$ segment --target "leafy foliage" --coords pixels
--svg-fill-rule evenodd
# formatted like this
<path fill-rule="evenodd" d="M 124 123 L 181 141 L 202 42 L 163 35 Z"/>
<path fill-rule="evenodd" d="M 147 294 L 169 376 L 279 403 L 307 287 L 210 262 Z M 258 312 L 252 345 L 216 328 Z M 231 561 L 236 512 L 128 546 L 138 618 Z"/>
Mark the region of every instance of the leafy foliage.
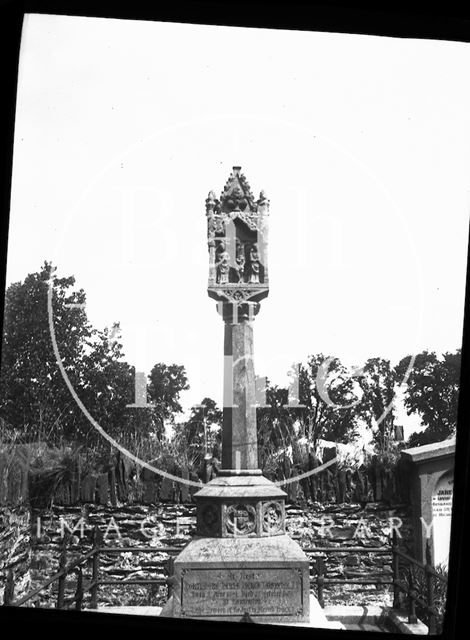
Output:
<path fill-rule="evenodd" d="M 0 412 L 3 433 L 7 433 L 11 439 L 29 442 L 43 440 L 56 446 L 66 443 L 84 444 L 109 450 L 109 446 L 91 424 L 82 412 L 67 386 L 60 369 L 61 365 L 79 399 L 102 428 L 126 446 L 132 446 L 132 441 L 150 437 L 164 439 L 164 421 L 173 421 L 176 413 L 180 412 L 179 393 L 189 387 L 184 367 L 172 364 L 156 363 L 149 377 L 148 394 L 153 407 L 133 409 L 127 405 L 134 403 L 135 372 L 124 358 L 119 323 L 100 331 L 89 324 L 84 307 L 87 297 L 82 289 L 76 290 L 74 277 L 58 278 L 52 264 L 45 262 L 40 271 L 27 276 L 24 281 L 11 284 L 6 293 L 0 384 Z M 49 322 L 48 299 L 50 289 L 52 304 L 52 323 Z"/>
<path fill-rule="evenodd" d="M 321 354 L 317 354 L 309 357 L 306 365 L 301 366 L 299 372 L 299 403 L 304 406 L 299 408 L 300 434 L 307 437 L 308 442 L 316 443 L 320 438 L 341 442 L 350 441 L 356 435 L 359 416 L 356 407 L 361 398 L 357 378 L 335 357 L 326 357 Z"/>
<path fill-rule="evenodd" d="M 320 438 L 341 442 L 348 442 L 356 436 L 360 415 L 355 408 L 361 398 L 360 388 L 356 379 L 341 363 L 338 358 L 326 357 L 321 353 L 309 357 L 306 364 L 298 367 L 293 366 L 290 373 L 293 381 L 289 390 L 266 382 L 265 396 L 267 406 L 261 407 L 257 411 L 260 466 L 276 467 L 275 458 L 283 468 L 288 462 L 285 456 L 277 456 L 282 451 L 291 450 L 294 464 L 300 471 L 304 470 L 308 456 L 306 448 L 298 446 L 301 439 L 314 449 Z"/>
<path fill-rule="evenodd" d="M 395 411 L 393 404 L 397 379 L 397 373 L 388 360 L 380 358 L 372 358 L 367 360 L 362 370 L 360 383 L 363 394 L 361 402 L 358 407 L 360 414 L 372 431 L 376 448 L 379 453 L 387 452 L 393 445 L 394 441 Z"/>
<path fill-rule="evenodd" d="M 288 399 L 288 390 L 271 384 L 266 380 L 267 385 L 265 390 L 266 398 L 266 406 L 258 408 L 257 412 L 258 438 L 258 447 L 259 463 L 262 469 L 268 460 L 272 458 L 274 454 L 289 447 L 295 435 L 294 428 L 295 414 L 298 410 L 287 407 Z"/>
<path fill-rule="evenodd" d="M 40 272 L 28 275 L 23 283 L 14 283 L 6 290 L 0 385 L 0 408 L 2 419 L 11 432 L 24 439 L 46 439 L 71 436 L 83 426 L 83 417 L 65 385 L 58 366 L 50 334 L 48 311 L 48 289 L 54 268 L 45 262 Z M 74 291 L 75 278 L 69 277 L 54 279 L 52 304 L 56 342 L 62 358 L 64 368 L 72 383 L 79 387 L 85 371 L 79 366 L 83 358 L 86 341 L 93 334 L 83 309 L 79 306 L 66 306 L 86 303 L 83 290 Z"/>
<path fill-rule="evenodd" d="M 446 608 L 447 594 L 448 572 L 446 566 L 442 565 L 437 565 L 434 569 L 441 578 L 433 577 L 433 597 L 431 605 L 436 610 L 436 635 L 442 634 L 444 618 Z M 401 568 L 402 577 L 409 590 L 413 588 L 421 601 L 427 603 L 428 601 L 428 594 L 426 578 L 424 570 L 418 566 L 408 565 Z M 429 611 L 419 602 L 416 603 L 416 611 L 417 617 L 429 626 Z"/>
<path fill-rule="evenodd" d="M 425 351 L 417 355 L 405 388 L 405 405 L 409 415 L 413 413 L 418 414 L 426 427 L 424 432 L 412 434 L 408 442 L 408 446 L 415 446 L 443 440 L 454 434 L 457 424 L 458 399 L 460 379 L 461 352 L 459 348 L 455 353 L 446 353 L 440 358 L 433 352 Z M 401 360 L 396 370 L 398 374 L 402 379 L 410 361 L 410 356 Z"/>
<path fill-rule="evenodd" d="M 190 388 L 189 387 L 184 366 L 174 364 L 168 365 L 161 363 L 157 363 L 153 368 L 149 376 L 148 394 L 149 398 L 149 402 L 155 404 L 155 411 L 160 421 L 162 432 L 164 423 L 167 420 L 173 421 L 175 413 L 179 413 L 183 410 L 179 401 L 181 392 Z"/>
<path fill-rule="evenodd" d="M 215 457 L 220 459 L 221 435 L 223 416 L 222 412 L 213 399 L 205 397 L 200 404 L 193 407 L 190 415 L 187 421 L 179 424 L 175 425 L 174 434 L 172 441 L 180 456 L 185 457 L 190 467 L 199 469 L 202 465 L 204 456 L 206 453 L 215 455 Z"/>

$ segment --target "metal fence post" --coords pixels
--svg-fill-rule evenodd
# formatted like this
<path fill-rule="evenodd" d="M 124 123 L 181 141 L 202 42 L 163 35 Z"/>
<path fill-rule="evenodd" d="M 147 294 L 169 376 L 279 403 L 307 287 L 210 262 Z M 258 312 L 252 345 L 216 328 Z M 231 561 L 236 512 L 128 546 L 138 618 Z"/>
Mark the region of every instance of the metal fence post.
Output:
<path fill-rule="evenodd" d="M 317 577 L 317 590 L 318 602 L 323 609 L 325 605 L 324 600 L 324 576 L 325 572 L 324 557 L 318 557 L 316 561 Z"/>
<path fill-rule="evenodd" d="M 13 602 L 14 596 L 14 575 L 11 567 L 8 572 L 4 591 L 3 600 L 3 606 L 9 606 Z"/>
<path fill-rule="evenodd" d="M 98 590 L 99 586 L 98 582 L 99 580 L 100 558 L 100 547 L 102 543 L 102 536 L 99 528 L 95 525 L 93 536 L 93 547 L 95 551 L 92 562 L 92 582 L 90 604 L 90 609 L 97 609 Z"/>
<path fill-rule="evenodd" d="M 66 581 L 66 574 L 62 573 L 58 579 L 58 588 L 57 601 L 56 608 L 60 609 L 64 608 L 65 585 Z M 61 551 L 59 559 L 59 571 L 63 571 L 66 567 L 67 551 L 67 536 L 63 535 Z"/>
<path fill-rule="evenodd" d="M 434 577 L 432 571 L 431 572 L 432 567 L 431 552 L 429 542 L 429 538 L 426 542 L 426 561 L 425 572 L 426 582 L 427 600 L 427 604 L 430 610 L 428 612 L 428 626 L 430 635 L 436 635 L 437 631 L 437 622 L 436 617 L 433 611 L 434 609 Z"/>
<path fill-rule="evenodd" d="M 166 582 L 168 589 L 168 598 L 172 597 L 173 592 L 174 582 L 174 557 L 170 555 L 166 563 L 167 575 L 168 573 Z"/>
<path fill-rule="evenodd" d="M 413 569 L 410 565 L 410 576 L 409 599 L 409 609 L 408 622 L 411 624 L 417 624 L 416 605 L 415 598 L 416 594 L 414 577 L 413 573 Z"/>
<path fill-rule="evenodd" d="M 399 566 L 398 543 L 396 529 L 393 530 L 392 547 L 392 559 L 393 583 L 393 603 L 392 607 L 395 609 L 400 609 L 400 590 L 398 586 L 399 578 Z"/>
<path fill-rule="evenodd" d="M 83 574 L 81 565 L 78 569 L 77 585 L 75 595 L 75 610 L 82 610 L 83 596 Z"/>

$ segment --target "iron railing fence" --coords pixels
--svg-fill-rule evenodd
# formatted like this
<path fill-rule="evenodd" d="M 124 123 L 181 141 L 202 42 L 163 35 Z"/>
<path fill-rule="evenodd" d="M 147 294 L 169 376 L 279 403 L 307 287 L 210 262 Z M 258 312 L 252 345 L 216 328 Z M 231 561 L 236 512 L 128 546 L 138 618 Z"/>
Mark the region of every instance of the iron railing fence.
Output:
<path fill-rule="evenodd" d="M 98 591 L 101 586 L 143 585 L 154 586 L 166 586 L 171 594 L 174 556 L 182 550 L 183 546 L 149 547 L 139 547 L 107 546 L 103 544 L 102 532 L 95 526 L 91 549 L 67 564 L 68 537 L 64 536 L 59 562 L 59 571 L 41 585 L 16 600 L 14 598 L 14 575 L 10 569 L 4 593 L 4 606 L 22 606 L 30 602 L 48 587 L 57 582 L 56 608 L 62 609 L 74 607 L 79 610 L 83 608 L 84 596 L 89 593 L 89 609 L 98 609 Z M 393 609 L 401 608 L 400 593 L 405 593 L 408 609 L 408 619 L 410 623 L 417 623 L 416 609 L 417 605 L 426 613 L 429 634 L 436 634 L 439 612 L 435 606 L 435 580 L 447 584 L 446 578 L 437 572 L 431 564 L 429 542 L 427 546 L 427 560 L 425 564 L 420 562 L 399 548 L 395 531 L 391 545 L 383 547 L 303 547 L 304 553 L 316 556 L 311 558 L 310 581 L 316 588 L 317 596 L 321 607 L 325 607 L 324 590 L 336 585 L 390 585 L 393 589 Z M 153 566 L 160 568 L 165 577 L 137 578 L 122 580 L 108 579 L 100 569 L 102 555 L 122 554 L 123 553 L 163 553 L 169 555 L 168 559 L 153 562 Z M 392 574 L 384 572 L 377 572 L 367 577 L 328 577 L 326 559 L 333 554 L 365 554 L 390 555 Z M 76 575 L 75 594 L 66 598 L 66 579 L 73 574 Z M 424 575 L 425 592 L 424 597 L 417 587 L 416 570 L 421 571 Z M 88 582 L 84 578 L 84 568 L 91 562 L 91 578 Z M 405 580 L 402 575 L 404 567 L 407 571 Z"/>

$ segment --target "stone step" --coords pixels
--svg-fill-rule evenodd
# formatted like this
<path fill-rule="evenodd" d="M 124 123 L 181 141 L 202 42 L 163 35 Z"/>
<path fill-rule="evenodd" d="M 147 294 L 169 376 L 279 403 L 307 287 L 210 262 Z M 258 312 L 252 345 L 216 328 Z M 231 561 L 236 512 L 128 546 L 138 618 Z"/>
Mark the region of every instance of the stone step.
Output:
<path fill-rule="evenodd" d="M 345 623 L 343 626 L 347 630 L 356 630 L 368 632 L 390 632 L 382 627 L 377 625 L 364 623 L 364 624 Z"/>
<path fill-rule="evenodd" d="M 102 606 L 97 609 L 92 611 L 96 611 L 106 613 L 132 615 L 159 616 L 161 612 L 162 607 L 154 606 Z M 84 611 L 88 611 L 85 608 Z"/>

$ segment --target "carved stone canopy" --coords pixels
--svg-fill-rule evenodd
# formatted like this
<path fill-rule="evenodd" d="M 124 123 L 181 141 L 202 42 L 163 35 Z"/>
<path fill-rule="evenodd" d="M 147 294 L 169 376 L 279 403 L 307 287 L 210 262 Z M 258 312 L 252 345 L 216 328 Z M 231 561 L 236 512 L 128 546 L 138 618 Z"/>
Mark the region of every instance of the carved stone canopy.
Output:
<path fill-rule="evenodd" d="M 258 301 L 267 296 L 269 291 L 267 257 L 268 230 L 267 219 L 270 204 L 263 190 L 256 201 L 248 183 L 239 166 L 234 167 L 218 200 L 214 191 L 210 191 L 206 200 L 209 259 L 209 275 L 208 290 L 209 296 L 219 301 L 236 302 Z"/>

